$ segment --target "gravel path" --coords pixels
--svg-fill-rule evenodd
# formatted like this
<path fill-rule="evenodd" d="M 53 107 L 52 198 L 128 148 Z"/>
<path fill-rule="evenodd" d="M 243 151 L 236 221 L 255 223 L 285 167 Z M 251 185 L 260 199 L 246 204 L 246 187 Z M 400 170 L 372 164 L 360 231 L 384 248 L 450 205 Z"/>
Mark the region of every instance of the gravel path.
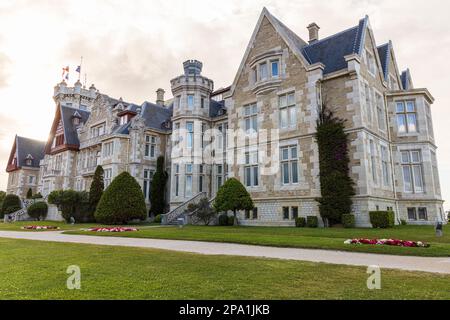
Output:
<path fill-rule="evenodd" d="M 193 241 L 152 239 L 74 235 L 62 234 L 62 232 L 30 232 L 0 231 L 0 238 L 26 239 L 31 240 L 88 244 L 161 249 L 211 255 L 226 255 L 259 257 L 327 263 L 358 266 L 376 265 L 383 268 L 450 274 L 450 258 L 401 256 L 350 252 L 326 250 L 283 248 L 225 243 Z"/>

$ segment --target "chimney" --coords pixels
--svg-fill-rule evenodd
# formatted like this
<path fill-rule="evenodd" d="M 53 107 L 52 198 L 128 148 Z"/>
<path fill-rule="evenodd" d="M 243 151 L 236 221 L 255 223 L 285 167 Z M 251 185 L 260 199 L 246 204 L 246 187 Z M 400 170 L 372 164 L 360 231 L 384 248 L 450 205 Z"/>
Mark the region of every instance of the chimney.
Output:
<path fill-rule="evenodd" d="M 307 27 L 309 31 L 309 44 L 311 44 L 317 42 L 319 39 L 319 31 L 320 27 L 314 22 L 307 26 Z"/>
<path fill-rule="evenodd" d="M 163 106 L 164 104 L 164 96 L 165 92 L 164 89 L 160 88 L 155 92 L 157 93 L 157 97 L 156 104 L 160 106 Z"/>

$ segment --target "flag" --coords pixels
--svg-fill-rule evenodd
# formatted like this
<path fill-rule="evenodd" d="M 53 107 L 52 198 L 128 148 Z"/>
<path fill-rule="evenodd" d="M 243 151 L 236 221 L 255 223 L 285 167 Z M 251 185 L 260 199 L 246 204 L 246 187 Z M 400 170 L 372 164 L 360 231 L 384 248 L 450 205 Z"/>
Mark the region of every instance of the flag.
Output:
<path fill-rule="evenodd" d="M 80 65 L 76 68 L 76 72 L 81 73 L 81 66 Z"/>
<path fill-rule="evenodd" d="M 67 81 L 69 78 L 69 66 L 64 67 L 62 68 L 63 72 L 62 70 L 62 76 L 64 80 L 64 77 Z"/>

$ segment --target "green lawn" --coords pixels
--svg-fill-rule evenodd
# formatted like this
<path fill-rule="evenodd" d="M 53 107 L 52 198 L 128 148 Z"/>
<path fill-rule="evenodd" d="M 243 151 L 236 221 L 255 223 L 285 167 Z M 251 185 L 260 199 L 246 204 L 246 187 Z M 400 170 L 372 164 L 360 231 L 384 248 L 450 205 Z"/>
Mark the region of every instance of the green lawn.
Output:
<path fill-rule="evenodd" d="M 72 225 L 64 222 L 44 221 L 19 221 L 21 222 L 8 223 L 0 222 L 0 230 L 13 231 L 41 232 L 44 231 L 57 231 L 59 230 L 25 230 L 21 229 L 22 227 L 32 225 L 56 226 L 60 228 L 59 231 L 63 230 L 76 230 L 89 228 L 103 226 L 103 225 L 93 223 L 79 224 Z M 127 225 L 128 228 L 132 226 L 142 228 L 148 226 L 154 225 L 155 224 L 143 223 L 132 225 Z"/>
<path fill-rule="evenodd" d="M 433 226 L 400 226 L 390 229 L 344 229 L 340 228 L 322 229 L 276 227 L 250 227 L 186 226 L 182 228 L 174 227 L 148 228 L 137 232 L 121 233 L 98 233 L 79 231 L 69 233 L 108 236 L 114 236 L 144 238 L 169 239 L 190 240 L 237 243 L 257 245 L 322 249 L 328 249 L 363 252 L 401 255 L 424 256 L 439 256 L 446 257 L 450 256 L 450 226 L 444 226 L 444 237 L 436 238 Z M 356 245 L 345 245 L 344 241 L 350 238 L 398 238 L 404 240 L 425 241 L 432 245 L 428 248 L 408 248 L 384 246 Z"/>
<path fill-rule="evenodd" d="M 450 276 L 444 275 L 388 270 L 382 270 L 381 290 L 368 290 L 366 284 L 367 279 L 366 268 L 292 261 L 244 257 L 200 255 L 150 249 L 98 246 L 91 245 L 3 239 L 0 238 L 0 260 L 5 267 L 0 269 L 0 299 L 214 299 L 450 299 Z M 67 270 L 68 265 L 78 265 L 81 269 L 81 290 L 66 290 Z"/>

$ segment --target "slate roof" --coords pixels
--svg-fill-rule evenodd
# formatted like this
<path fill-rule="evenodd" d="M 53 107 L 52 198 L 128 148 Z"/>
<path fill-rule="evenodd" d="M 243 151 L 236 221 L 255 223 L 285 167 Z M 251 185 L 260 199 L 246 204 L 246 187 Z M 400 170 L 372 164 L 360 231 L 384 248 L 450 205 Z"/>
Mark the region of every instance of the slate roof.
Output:
<path fill-rule="evenodd" d="M 380 60 L 382 67 L 383 74 L 386 81 L 388 80 L 389 71 L 390 53 L 390 42 L 385 44 L 377 47 L 378 52 Z"/>
<path fill-rule="evenodd" d="M 28 155 L 31 155 L 33 159 L 31 167 L 39 168 L 39 163 L 44 157 L 44 151 L 46 142 L 27 138 L 18 136 L 16 136 L 16 141 L 15 141 L 17 156 L 17 166 L 22 167 L 27 166 L 25 161 Z"/>
<path fill-rule="evenodd" d="M 412 89 L 411 77 L 410 70 L 408 69 L 404 71 L 403 71 L 401 75 L 401 81 L 403 90 L 407 90 Z"/>
<path fill-rule="evenodd" d="M 141 114 L 145 121 L 146 126 L 153 129 L 168 131 L 168 129 L 163 126 L 163 122 L 170 121 L 173 111 L 172 106 L 160 106 L 156 104 L 145 101 L 142 105 Z"/>
<path fill-rule="evenodd" d="M 209 116 L 212 118 L 220 116 L 226 113 L 226 109 L 224 104 L 224 100 L 220 101 L 210 100 L 210 103 Z M 220 112 L 222 109 L 224 113 L 220 114 Z"/>
<path fill-rule="evenodd" d="M 76 129 L 72 122 L 72 118 L 76 112 L 81 116 L 80 123 L 84 123 L 88 120 L 90 113 L 89 111 L 74 108 L 66 106 L 60 106 L 61 118 L 63 123 L 65 140 L 67 145 L 74 145 L 79 146 L 79 141 Z"/>
<path fill-rule="evenodd" d="M 302 48 L 302 53 L 310 64 L 321 63 L 325 65 L 324 74 L 327 74 L 347 68 L 347 63 L 344 57 L 351 54 L 360 54 L 363 46 L 365 30 L 367 24 L 368 16 L 360 20 L 358 26 L 353 27 L 326 38 L 322 39 L 311 44 L 307 45 Z"/>

